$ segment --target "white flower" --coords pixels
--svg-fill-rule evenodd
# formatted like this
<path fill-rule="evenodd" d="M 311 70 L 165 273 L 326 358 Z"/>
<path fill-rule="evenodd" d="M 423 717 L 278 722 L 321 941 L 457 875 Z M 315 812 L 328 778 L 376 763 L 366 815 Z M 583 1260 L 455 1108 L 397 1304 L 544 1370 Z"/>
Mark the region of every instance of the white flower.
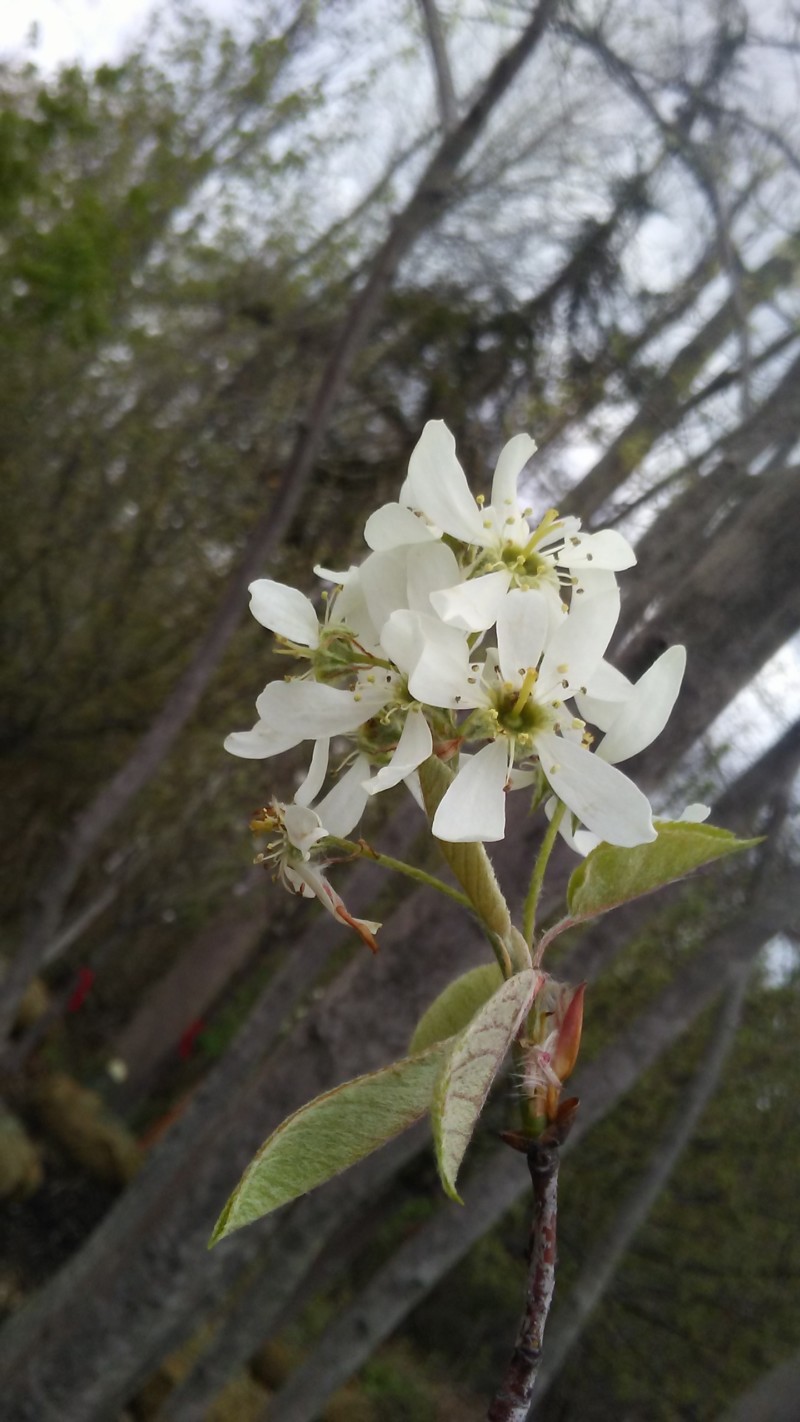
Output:
<path fill-rule="evenodd" d="M 367 797 L 361 785 L 369 764 L 365 756 L 358 756 L 354 763 L 329 794 L 314 810 L 308 802 L 324 777 L 327 766 L 328 742 L 318 742 L 309 773 L 294 802 L 286 804 L 275 799 L 253 822 L 253 829 L 277 835 L 257 857 L 257 862 L 274 867 L 278 879 L 290 892 L 307 897 L 316 897 L 333 917 L 353 928 L 373 952 L 378 951 L 374 936 L 381 923 L 361 919 L 350 914 L 340 896 L 329 882 L 323 870 L 331 861 L 326 858 L 315 862 L 314 855 L 319 844 L 330 836 L 345 837 L 359 819 Z"/>
<path fill-rule="evenodd" d="M 315 740 L 354 732 L 387 704 L 395 694 L 395 679 L 391 673 L 361 675 L 352 689 L 339 688 L 307 679 L 269 683 L 255 703 L 260 718 L 251 730 L 229 734 L 224 743 L 225 749 L 237 756 L 255 759 L 267 758 L 291 749 L 306 740 Z"/>
<path fill-rule="evenodd" d="M 517 485 L 520 473 L 537 446 L 526 434 L 516 435 L 501 450 L 493 478 L 491 501 L 487 507 L 473 497 L 456 454 L 454 438 L 442 421 L 428 421 L 411 456 L 408 475 L 397 503 L 384 505 L 367 522 L 364 535 L 371 548 L 384 551 L 413 543 L 417 547 L 445 534 L 462 542 L 469 551 L 464 577 L 430 594 L 431 605 L 444 622 L 467 631 L 484 631 L 494 624 L 508 590 L 513 586 L 542 588 L 559 602 L 561 583 L 567 583 L 579 593 L 601 591 L 614 583 L 613 572 L 632 566 L 636 558 L 626 540 L 614 530 L 584 535 L 576 518 L 559 519 L 552 510 L 533 531 L 517 503 Z"/>
<path fill-rule="evenodd" d="M 259 579 L 249 585 L 251 613 L 261 625 L 293 643 L 310 648 L 315 648 L 319 645 L 320 629 L 316 611 L 310 600 L 299 590 L 268 579 Z"/>
<path fill-rule="evenodd" d="M 371 795 L 393 787 L 402 781 L 407 781 L 423 762 L 433 753 L 432 733 L 422 712 L 412 710 L 407 714 L 401 735 L 388 764 L 380 768 L 375 776 L 364 784 L 365 793 Z"/>
<path fill-rule="evenodd" d="M 637 754 L 651 744 L 665 727 L 677 699 L 686 666 L 686 651 L 682 645 L 675 645 L 664 652 L 634 685 L 606 662 L 602 662 L 588 681 L 586 689 L 577 691 L 576 702 L 582 716 L 606 733 L 598 744 L 596 753 L 614 765 Z"/>
<path fill-rule="evenodd" d="M 543 775 L 556 794 L 590 830 L 611 843 L 630 846 L 655 838 L 649 801 L 625 776 L 582 744 L 584 727 L 564 704 L 592 675 L 612 634 L 620 609 L 616 590 L 584 602 L 552 628 L 547 600 L 540 592 L 510 592 L 497 620 L 498 645 L 496 657 L 488 657 L 479 679 L 468 678 L 463 691 L 463 705 L 487 709 L 492 721 L 481 728 L 494 739 L 460 769 L 440 804 L 433 822 L 434 835 L 453 842 L 502 839 L 505 821 L 505 792 L 514 759 L 538 758 Z"/>

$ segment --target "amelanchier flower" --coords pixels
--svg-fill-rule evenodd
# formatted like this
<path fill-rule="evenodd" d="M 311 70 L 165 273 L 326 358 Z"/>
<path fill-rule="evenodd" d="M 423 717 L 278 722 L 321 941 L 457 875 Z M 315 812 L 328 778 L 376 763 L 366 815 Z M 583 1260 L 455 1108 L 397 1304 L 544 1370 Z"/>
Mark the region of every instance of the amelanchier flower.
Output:
<path fill-rule="evenodd" d="M 538 760 L 543 779 L 586 827 L 611 843 L 628 846 L 655 839 L 650 802 L 626 776 L 592 753 L 584 742 L 584 724 L 565 703 L 586 683 L 602 658 L 619 614 L 619 594 L 615 588 L 584 602 L 553 624 L 548 600 L 539 590 L 509 592 L 497 618 L 497 650 L 489 653 L 483 663 L 471 663 L 461 681 L 443 663 L 440 689 L 433 673 L 425 677 L 426 699 L 432 704 L 476 708 L 460 729 L 465 740 L 484 739 L 490 741 L 461 767 L 442 800 L 433 822 L 433 833 L 446 840 L 459 842 L 499 840 L 504 836 L 506 792 L 514 763 Z M 409 676 L 409 689 L 417 695 L 415 670 Z"/>
<path fill-rule="evenodd" d="M 368 519 L 364 536 L 373 549 L 386 550 L 445 536 L 460 543 L 462 576 L 453 585 L 431 594 L 431 607 L 446 623 L 473 632 L 486 630 L 494 624 L 505 596 L 511 588 L 537 588 L 559 601 L 567 587 L 578 596 L 608 589 L 614 583 L 614 573 L 634 565 L 636 556 L 625 538 L 613 530 L 582 534 L 578 518 L 561 518 L 551 509 L 533 529 L 517 503 L 518 478 L 537 445 L 525 434 L 516 435 L 503 447 L 496 465 L 489 505 L 473 497 L 455 451 L 455 440 L 443 421 L 428 421 L 411 457 L 408 476 L 401 490 L 399 503 L 385 505 Z"/>
<path fill-rule="evenodd" d="M 257 862 L 274 867 L 278 880 L 292 892 L 307 897 L 316 897 L 333 917 L 353 928 L 372 951 L 378 951 L 374 936 L 381 923 L 361 919 L 350 914 L 340 896 L 332 886 L 323 871 L 332 861 L 323 851 L 324 841 L 331 836 L 341 838 L 349 834 L 361 815 L 366 796 L 360 786 L 367 769 L 366 759 L 359 756 L 330 793 L 313 809 L 310 804 L 320 788 L 327 766 L 328 742 L 318 742 L 309 772 L 293 803 L 287 804 L 274 799 L 251 820 L 251 828 L 259 834 L 267 833 L 275 836 L 257 857 Z"/>
<path fill-rule="evenodd" d="M 641 750 L 661 731 L 675 701 L 685 660 L 682 648 L 671 648 L 634 687 L 604 659 L 620 608 L 615 574 L 636 560 L 627 542 L 617 532 L 582 533 L 577 519 L 560 519 L 552 509 L 535 525 L 517 503 L 517 479 L 535 447 L 527 435 L 518 435 L 500 452 L 488 505 L 472 496 L 455 454 L 455 440 L 441 421 L 431 421 L 414 449 L 399 501 L 379 509 L 367 522 L 365 537 L 371 550 L 363 562 L 342 572 L 315 570 L 335 587 L 322 595 L 324 614 L 300 591 L 266 578 L 251 584 L 251 612 L 278 640 L 278 650 L 295 658 L 299 668 L 285 679 L 271 681 L 256 700 L 258 719 L 252 729 L 228 735 L 225 748 L 241 758 L 265 759 L 312 741 L 311 769 L 293 804 L 270 813 L 278 839 L 270 857 L 284 883 L 340 907 L 318 867 L 323 831 L 342 838 L 358 821 L 370 798 L 403 782 L 420 798 L 417 769 L 433 754 L 452 761 L 457 774 L 435 813 L 433 833 L 452 842 L 495 840 L 504 835 L 506 791 L 531 785 L 550 814 L 563 802 L 562 834 L 579 853 L 599 839 L 627 847 L 655 838 L 650 804 L 616 764 Z M 318 801 L 331 770 L 332 789 Z M 331 741 L 341 753 L 330 767 Z"/>

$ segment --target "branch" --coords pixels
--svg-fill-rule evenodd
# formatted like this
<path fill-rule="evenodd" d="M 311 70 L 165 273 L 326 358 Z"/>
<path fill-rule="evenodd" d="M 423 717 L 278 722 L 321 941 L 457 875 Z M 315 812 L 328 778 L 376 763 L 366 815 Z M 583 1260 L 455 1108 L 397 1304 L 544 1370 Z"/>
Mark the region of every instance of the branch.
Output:
<path fill-rule="evenodd" d="M 437 97 L 441 123 L 444 133 L 451 133 L 458 123 L 458 109 L 456 95 L 445 40 L 437 7 L 434 0 L 419 0 L 435 73 Z"/>
<path fill-rule="evenodd" d="M 501 1384 L 487 1414 L 487 1422 L 527 1422 L 542 1352 L 544 1331 L 554 1293 L 557 1233 L 557 1195 L 560 1142 L 543 1138 L 529 1146 L 528 1161 L 533 1187 L 534 1211 L 529 1248 L 529 1268 L 524 1312 L 512 1356 Z"/>

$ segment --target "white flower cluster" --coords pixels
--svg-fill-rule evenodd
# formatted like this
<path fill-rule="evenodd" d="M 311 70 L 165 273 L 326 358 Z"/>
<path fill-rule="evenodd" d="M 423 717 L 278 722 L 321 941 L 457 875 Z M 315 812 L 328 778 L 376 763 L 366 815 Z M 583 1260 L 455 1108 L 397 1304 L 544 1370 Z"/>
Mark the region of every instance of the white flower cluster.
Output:
<path fill-rule="evenodd" d="M 336 585 L 321 624 L 311 601 L 296 589 L 265 579 L 251 584 L 251 611 L 307 668 L 294 677 L 269 683 L 256 702 L 259 720 L 252 730 L 229 735 L 225 748 L 242 757 L 271 757 L 307 741 L 315 742 L 310 771 L 296 802 L 308 812 L 328 777 L 330 740 L 345 737 L 349 743 L 332 790 L 314 806 L 314 826 L 343 837 L 355 827 L 370 796 L 405 782 L 419 799 L 417 768 L 433 753 L 452 763 L 456 773 L 431 826 L 436 837 L 450 841 L 495 841 L 504 837 L 506 792 L 527 786 L 551 816 L 560 801 L 567 807 L 561 832 L 580 853 L 599 841 L 630 847 L 655 839 L 650 803 L 617 765 L 648 746 L 664 727 L 678 693 L 686 661 L 683 647 L 669 648 L 635 686 L 603 659 L 621 611 L 616 574 L 636 562 L 630 544 L 617 531 L 582 532 L 578 519 L 547 511 L 537 524 L 517 502 L 517 479 L 536 446 L 526 435 L 517 435 L 502 449 L 494 475 L 490 503 L 473 496 L 456 455 L 454 438 L 441 420 L 428 422 L 414 451 L 398 502 L 384 505 L 366 521 L 367 558 L 344 573 L 317 568 L 318 576 Z M 288 840 L 303 867 L 309 858 Z"/>

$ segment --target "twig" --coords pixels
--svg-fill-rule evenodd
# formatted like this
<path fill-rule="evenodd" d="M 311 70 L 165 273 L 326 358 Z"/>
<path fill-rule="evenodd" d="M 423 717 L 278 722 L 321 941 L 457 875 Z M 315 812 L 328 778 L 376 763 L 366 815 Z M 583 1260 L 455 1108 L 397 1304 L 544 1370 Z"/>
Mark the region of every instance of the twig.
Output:
<path fill-rule="evenodd" d="M 554 1131 L 549 1130 L 528 1146 L 527 1158 L 533 1186 L 534 1212 L 528 1253 L 529 1265 L 525 1306 L 513 1352 L 504 1377 L 487 1415 L 487 1422 L 525 1422 L 528 1416 L 542 1352 L 543 1336 L 554 1292 L 557 1232 L 557 1195 L 560 1149 L 560 1138 Z"/>
<path fill-rule="evenodd" d="M 443 31 L 435 0 L 419 0 L 431 54 L 436 81 L 437 97 L 441 124 L 445 134 L 454 130 L 458 122 L 458 105 Z"/>

